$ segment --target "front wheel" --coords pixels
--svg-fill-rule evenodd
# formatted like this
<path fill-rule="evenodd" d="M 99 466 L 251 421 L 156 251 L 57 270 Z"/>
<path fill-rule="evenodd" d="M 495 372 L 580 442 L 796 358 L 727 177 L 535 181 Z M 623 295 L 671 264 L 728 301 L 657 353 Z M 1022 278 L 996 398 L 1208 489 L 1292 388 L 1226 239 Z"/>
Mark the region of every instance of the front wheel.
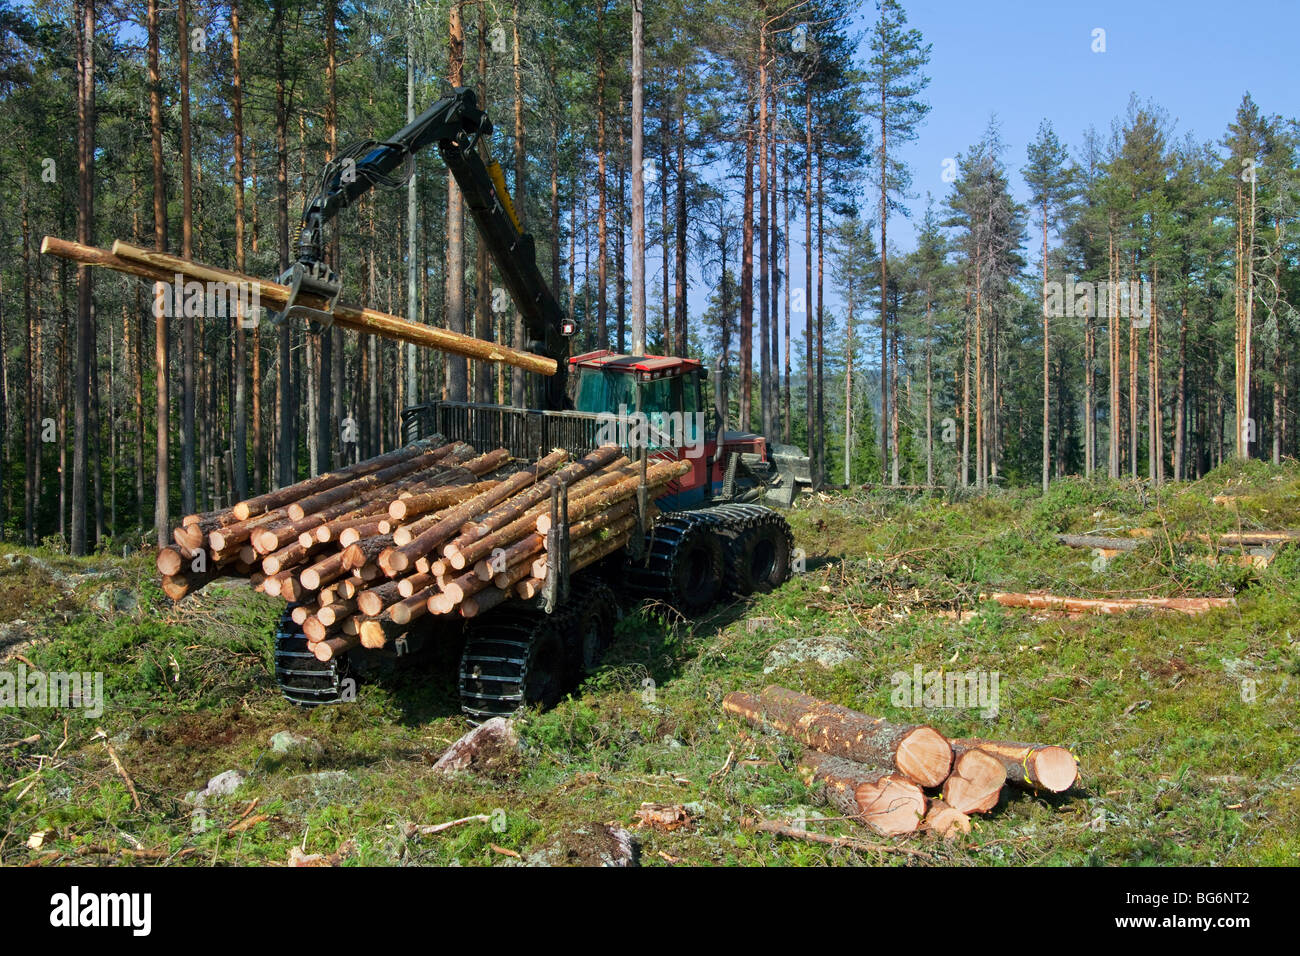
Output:
<path fill-rule="evenodd" d="M 734 542 L 729 564 L 729 582 L 734 592 L 742 596 L 754 593 L 767 593 L 788 579 L 791 569 L 792 537 L 787 524 L 780 516 L 773 515 L 772 520 L 765 521 L 741 534 Z"/>

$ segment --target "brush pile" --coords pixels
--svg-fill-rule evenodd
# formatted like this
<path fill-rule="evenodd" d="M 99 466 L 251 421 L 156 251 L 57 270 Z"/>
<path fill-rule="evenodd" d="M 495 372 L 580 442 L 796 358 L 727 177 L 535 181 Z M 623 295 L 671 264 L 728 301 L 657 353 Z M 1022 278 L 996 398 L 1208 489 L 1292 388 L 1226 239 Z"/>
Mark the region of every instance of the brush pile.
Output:
<path fill-rule="evenodd" d="M 573 573 L 623 549 L 638 528 L 637 501 L 643 472 L 614 445 L 603 446 L 576 460 L 560 449 L 532 463 L 513 461 L 504 447 L 480 454 L 468 444 L 437 439 L 417 441 L 395 451 L 237 503 L 229 509 L 186 517 L 173 534 L 174 544 L 160 550 L 156 561 L 165 593 L 175 601 L 219 577 L 245 577 L 256 590 L 285 599 L 318 658 L 323 661 L 356 647 L 381 648 L 425 614 L 473 617 L 504 602 L 537 598 L 549 575 L 563 567 Z M 647 500 L 652 501 L 689 468 L 689 462 L 651 461 L 646 467 Z"/>

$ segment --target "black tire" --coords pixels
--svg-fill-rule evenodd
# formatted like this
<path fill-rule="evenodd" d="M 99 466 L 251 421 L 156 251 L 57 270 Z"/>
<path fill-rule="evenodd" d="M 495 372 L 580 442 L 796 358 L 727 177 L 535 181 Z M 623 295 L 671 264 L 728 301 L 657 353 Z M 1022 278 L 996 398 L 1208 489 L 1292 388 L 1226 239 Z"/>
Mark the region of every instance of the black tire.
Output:
<path fill-rule="evenodd" d="M 690 616 L 702 612 L 718 600 L 723 587 L 724 546 L 714 521 L 700 512 L 681 512 L 662 515 L 647 538 L 645 558 L 629 563 L 627 582 L 633 594 L 665 602 L 683 615 Z"/>
<path fill-rule="evenodd" d="M 791 569 L 792 536 L 783 518 L 774 515 L 775 520 L 764 522 L 738 536 L 729 555 L 728 582 L 731 590 L 742 596 L 770 591 L 788 579 Z"/>
<path fill-rule="evenodd" d="M 690 529 L 672 553 L 667 579 L 668 589 L 666 597 L 669 603 L 685 614 L 692 615 L 705 610 L 716 602 L 722 589 L 722 574 L 724 554 L 722 542 L 712 528 L 700 525 Z"/>
<path fill-rule="evenodd" d="M 561 622 L 554 618 L 538 630 L 528 649 L 528 654 L 521 678 L 524 707 L 537 706 L 547 711 L 559 703 L 571 686 L 569 660 L 564 636 L 558 626 Z"/>
<path fill-rule="evenodd" d="M 465 646 L 461 657 L 459 687 L 463 713 L 477 719 L 512 715 L 523 707 L 540 706 L 546 710 L 559 702 L 568 688 L 571 670 L 563 628 L 568 623 L 566 614 L 548 616 L 542 611 L 499 610 L 480 618 L 475 618 L 467 629 Z"/>

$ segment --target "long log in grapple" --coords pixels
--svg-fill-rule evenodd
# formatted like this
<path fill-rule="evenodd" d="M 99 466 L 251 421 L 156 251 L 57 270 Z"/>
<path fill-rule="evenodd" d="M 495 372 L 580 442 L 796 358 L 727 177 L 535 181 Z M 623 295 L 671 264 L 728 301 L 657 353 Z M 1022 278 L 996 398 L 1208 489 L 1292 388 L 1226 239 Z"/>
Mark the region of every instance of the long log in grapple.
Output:
<path fill-rule="evenodd" d="M 595 666 L 611 641 L 619 598 L 654 598 L 690 616 L 727 597 L 776 587 L 790 574 L 793 542 L 788 522 L 760 501 L 766 496 L 788 504 L 807 477 L 806 459 L 790 448 L 773 457 L 763 436 L 705 427 L 702 364 L 695 359 L 599 351 L 568 357 L 571 324 L 536 266 L 534 240 L 521 230 L 498 165 L 479 154 L 492 125 L 469 89 L 457 89 L 387 141 L 359 143 L 325 165 L 319 194 L 306 203 L 294 267 L 263 291 L 284 318 L 306 318 L 319 330 L 335 322 L 364 332 L 368 311 L 340 307 L 338 275 L 325 260 L 326 231 L 333 218 L 371 188 L 401 185 L 395 173 L 420 150 L 434 143 L 458 184 L 481 237 L 520 313 L 529 342 L 528 356 L 468 337 L 419 343 L 488 361 L 505 361 L 541 375 L 539 409 L 445 401 L 413 406 L 402 413 L 403 449 L 212 514 L 188 518 L 158 562 L 168 593 L 178 598 L 218 574 L 242 574 L 291 603 L 276 631 L 276 678 L 286 698 L 310 706 L 344 699 L 347 669 L 377 655 L 404 656 L 432 636 L 444 639 L 464 627 L 458 684 L 463 710 L 476 718 L 512 713 L 524 705 L 550 706 Z M 65 248 L 86 260 L 152 279 L 168 279 L 167 270 L 222 279 L 236 275 L 117 244 L 112 251 Z M 210 564 L 195 570 L 204 539 Z"/>

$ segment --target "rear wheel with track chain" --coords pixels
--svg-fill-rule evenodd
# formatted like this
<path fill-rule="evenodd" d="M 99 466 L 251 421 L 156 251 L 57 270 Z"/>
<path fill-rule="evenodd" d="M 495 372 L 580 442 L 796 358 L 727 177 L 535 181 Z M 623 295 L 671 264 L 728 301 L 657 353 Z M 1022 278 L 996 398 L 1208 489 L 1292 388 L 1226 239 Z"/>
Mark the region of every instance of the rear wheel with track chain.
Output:
<path fill-rule="evenodd" d="M 661 600 L 688 616 L 704 611 L 718 599 L 723 587 L 724 541 L 719 532 L 721 526 L 703 511 L 669 513 L 660 516 L 647 538 L 644 557 L 629 564 L 627 582 L 635 595 Z"/>
<path fill-rule="evenodd" d="M 540 609 L 504 608 L 469 623 L 460 666 L 459 685 L 463 713 L 477 719 L 511 715 L 522 708 L 537 706 L 549 710 L 595 668 L 611 641 L 617 608 L 614 592 L 600 581 L 573 581 L 571 598 L 564 607 L 549 615 Z"/>
<path fill-rule="evenodd" d="M 311 650 L 306 636 L 291 617 L 293 605 L 289 605 L 284 611 L 276 627 L 274 642 L 275 677 L 282 695 L 292 703 L 302 706 L 313 706 L 338 703 L 348 699 L 352 687 L 347 655 L 339 655 L 326 662 L 319 661 Z"/>

